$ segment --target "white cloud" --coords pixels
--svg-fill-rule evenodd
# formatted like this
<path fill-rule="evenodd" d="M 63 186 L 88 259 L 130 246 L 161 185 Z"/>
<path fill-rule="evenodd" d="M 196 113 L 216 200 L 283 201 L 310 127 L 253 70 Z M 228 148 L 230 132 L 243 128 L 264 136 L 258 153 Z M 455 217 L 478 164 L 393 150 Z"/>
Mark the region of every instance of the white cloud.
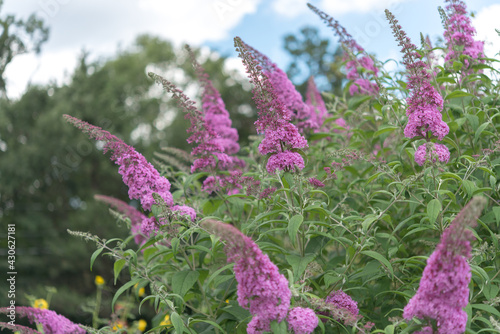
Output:
<path fill-rule="evenodd" d="M 180 1 L 148 0 L 140 0 L 138 8 L 141 12 L 141 16 L 147 18 L 147 26 L 148 30 L 166 37 L 178 43 L 187 42 L 194 44 L 199 44 L 206 41 L 214 41 L 223 39 L 228 36 L 228 32 L 240 22 L 245 15 L 256 12 L 257 6 L 261 0 L 202 0 Z"/>
<path fill-rule="evenodd" d="M 476 40 L 481 40 L 485 41 L 485 52 L 486 56 L 490 57 L 494 57 L 500 50 L 500 36 L 496 33 L 495 29 L 500 29 L 500 23 L 497 18 L 500 17 L 500 4 L 495 4 L 488 7 L 483 8 L 478 12 L 473 20 L 473 24 L 477 31 L 477 35 Z"/>
<path fill-rule="evenodd" d="M 305 0 L 275 0 L 272 4 L 272 8 L 280 15 L 289 18 L 293 18 L 306 11 L 307 9 L 306 5 L 307 1 Z"/>
<path fill-rule="evenodd" d="M 42 84 L 46 83 L 50 80 L 54 80 L 59 84 L 65 83 L 68 78 L 67 74 L 76 67 L 77 59 L 79 51 L 69 50 L 62 50 L 55 52 L 45 52 L 40 56 L 36 56 L 32 54 L 26 54 L 18 56 L 10 63 L 5 72 L 5 76 L 7 79 L 7 95 L 11 98 L 17 98 L 21 96 L 25 89 L 28 83 L 38 84 Z"/>
<path fill-rule="evenodd" d="M 11 13 L 24 18 L 35 11 L 51 28 L 49 42 L 42 47 L 42 56 L 38 58 L 30 55 L 17 57 L 7 68 L 8 88 L 9 97 L 20 96 L 30 77 L 35 82 L 47 82 L 54 78 L 60 83 L 66 73 L 74 68 L 77 56 L 82 48 L 90 50 L 92 56 L 114 54 L 117 45 L 128 46 L 140 34 L 147 33 L 160 36 L 173 42 L 177 45 L 185 43 L 196 45 L 209 41 L 215 41 L 227 38 L 231 29 L 237 26 L 246 15 L 256 12 L 258 5 L 263 0 L 191 0 L 187 1 L 161 0 L 88 0 L 84 1 L 70 0 L 6 0 L 2 12 Z"/>

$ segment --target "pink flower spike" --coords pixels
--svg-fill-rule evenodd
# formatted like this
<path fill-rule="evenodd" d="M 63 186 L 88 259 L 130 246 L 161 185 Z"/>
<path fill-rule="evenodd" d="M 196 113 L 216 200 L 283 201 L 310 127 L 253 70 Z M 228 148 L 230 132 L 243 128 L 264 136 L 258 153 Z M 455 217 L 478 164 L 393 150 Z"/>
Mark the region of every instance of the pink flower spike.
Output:
<path fill-rule="evenodd" d="M 87 333 L 84 329 L 63 316 L 51 310 L 45 309 L 39 309 L 31 307 L 27 307 L 17 306 L 15 309 L 17 314 L 21 317 L 27 317 L 30 322 L 35 322 L 41 324 L 44 333 L 57 334 L 66 334 L 70 333 L 75 334 L 83 334 Z M 8 312 L 7 308 L 1 308 L 0 313 L 4 313 Z M 38 333 L 36 330 L 31 333 Z"/>
<path fill-rule="evenodd" d="M 275 320 L 279 322 L 283 321 L 287 315 L 291 297 L 291 292 L 288 286 L 288 282 L 284 275 L 280 274 L 276 265 L 272 263 L 267 255 L 263 254 L 256 244 L 232 225 L 213 220 L 206 220 L 200 224 L 226 242 L 227 262 L 235 262 L 234 271 L 238 285 L 237 289 L 238 301 L 241 307 L 248 309 L 253 316 L 247 328 L 247 333 L 252 334 L 270 330 L 270 323 Z"/>
<path fill-rule="evenodd" d="M 275 173 L 277 169 L 284 171 L 294 171 L 296 167 L 301 171 L 304 167 L 304 161 L 302 156 L 298 152 L 285 151 L 272 155 L 269 159 L 266 167 L 268 172 L 271 174 Z"/>
<path fill-rule="evenodd" d="M 468 15 L 466 5 L 462 0 L 445 0 L 448 4 L 446 8 L 448 19 L 446 23 L 446 29 L 444 35 L 448 49 L 445 58 L 446 62 L 451 65 L 455 60 L 459 60 L 460 55 L 465 55 L 470 57 L 472 62 L 477 61 L 477 59 L 484 56 L 484 41 L 475 41 L 474 36 L 476 32 L 475 28 L 472 26 L 470 17 Z M 470 59 L 464 59 L 465 67 L 469 67 L 470 63 Z M 480 63 L 484 63 L 483 59 Z"/>
<path fill-rule="evenodd" d="M 293 101 L 283 100 L 284 90 L 290 93 L 291 88 L 287 88 L 275 64 L 270 61 L 267 57 L 243 42 L 239 37 L 235 37 L 235 46 L 249 74 L 251 82 L 254 84 L 254 100 L 259 110 L 259 118 L 255 123 L 258 133 L 265 133 L 265 137 L 259 146 L 259 152 L 264 155 L 276 153 L 270 157 L 267 166 L 268 173 L 274 173 L 275 169 L 288 170 L 295 170 L 295 166 L 300 169 L 304 168 L 304 163 L 303 158 L 291 153 L 285 153 L 291 150 L 308 147 L 307 141 L 299 132 L 298 128 L 290 122 L 294 113 L 291 104 L 298 105 L 297 99 L 290 97 Z"/>
<path fill-rule="evenodd" d="M 450 158 L 450 153 L 448 149 L 445 145 L 441 144 L 426 143 L 421 145 L 418 147 L 414 157 L 416 162 L 419 166 L 423 166 L 426 161 L 430 161 L 433 165 L 438 161 L 443 163 L 447 163 Z M 427 148 L 430 147 L 430 153 L 427 153 Z"/>
<path fill-rule="evenodd" d="M 157 192 L 169 206 L 173 205 L 173 199 L 170 191 L 170 183 L 166 178 L 161 176 L 157 170 L 139 153 L 135 149 L 107 131 L 71 116 L 63 115 L 65 119 L 93 139 L 104 142 L 104 154 L 108 151 L 112 151 L 111 160 L 115 162 L 119 167 L 119 172 L 122 176 L 124 182 L 129 188 L 128 194 L 130 199 L 139 199 L 144 210 L 150 210 L 155 201 L 152 194 Z"/>
<path fill-rule="evenodd" d="M 378 94 L 379 90 L 379 86 L 374 82 L 370 81 L 378 76 L 378 69 L 375 65 L 372 59 L 339 22 L 332 17 L 312 5 L 308 3 L 308 7 L 322 19 L 326 23 L 328 27 L 332 28 L 340 40 L 340 42 L 345 51 L 344 59 L 346 62 L 347 79 L 354 81 L 349 90 L 350 95 L 361 94 L 365 94 L 374 96 Z"/>
<path fill-rule="evenodd" d="M 471 248 L 470 241 L 474 239 L 472 232 L 466 228 L 475 226 L 478 218 L 487 202 L 485 198 L 479 197 L 474 197 L 460 212 L 444 232 L 438 245 L 427 261 L 417 293 L 412 297 L 404 309 L 403 317 L 408 320 L 417 317 L 430 325 L 425 328 L 427 333 L 431 327 L 428 319 L 435 319 L 438 327 L 438 334 L 460 334 L 464 333 L 467 321 L 467 313 L 462 309 L 467 306 L 469 297 L 469 285 L 471 278 L 471 270 L 467 261 L 470 257 Z"/>

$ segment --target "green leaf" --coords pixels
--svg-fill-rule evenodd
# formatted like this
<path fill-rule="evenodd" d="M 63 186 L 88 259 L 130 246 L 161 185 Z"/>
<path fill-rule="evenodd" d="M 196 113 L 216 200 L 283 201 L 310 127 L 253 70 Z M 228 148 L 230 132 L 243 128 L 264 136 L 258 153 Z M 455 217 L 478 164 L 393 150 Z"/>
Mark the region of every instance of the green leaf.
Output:
<path fill-rule="evenodd" d="M 427 214 L 429 218 L 430 223 L 433 224 L 435 223 L 438 216 L 442 209 L 442 207 L 441 202 L 437 199 L 433 199 L 428 203 L 427 208 Z"/>
<path fill-rule="evenodd" d="M 382 134 L 392 132 L 395 130 L 399 129 L 399 127 L 393 126 L 384 126 L 386 127 L 382 127 L 373 134 L 373 137 L 377 137 L 381 135 Z"/>
<path fill-rule="evenodd" d="M 469 93 L 457 90 L 452 92 L 445 97 L 445 101 L 446 100 L 453 98 L 462 97 L 470 96 L 474 96 L 474 95 Z"/>
<path fill-rule="evenodd" d="M 290 219 L 288 226 L 288 233 L 292 243 L 294 246 L 296 243 L 296 237 L 298 230 L 303 222 L 303 216 L 299 214 L 294 216 Z"/>
<path fill-rule="evenodd" d="M 282 321 L 279 323 L 275 320 L 273 321 L 270 323 L 271 331 L 273 334 L 286 334 L 288 333 L 286 321 Z"/>
<path fill-rule="evenodd" d="M 112 310 L 114 310 L 114 305 L 117 300 L 122 293 L 127 290 L 133 286 L 141 280 L 140 278 L 134 278 L 134 279 L 128 282 L 118 289 L 113 298 L 112 303 Z"/>
<path fill-rule="evenodd" d="M 488 313 L 496 315 L 498 317 L 500 317 L 500 311 L 498 310 L 494 307 L 490 305 L 484 304 L 472 304 L 472 307 L 480 310 L 488 312 Z"/>
<path fill-rule="evenodd" d="M 234 265 L 234 263 L 230 263 L 221 268 L 217 270 L 213 273 L 211 274 L 206 283 L 209 286 L 212 281 L 213 280 L 225 270 L 228 269 L 232 268 Z"/>
<path fill-rule="evenodd" d="M 181 334 L 184 332 L 185 326 L 183 321 L 179 314 L 177 312 L 173 312 L 170 316 L 170 320 L 176 331 L 176 333 Z"/>
<path fill-rule="evenodd" d="M 341 280 L 342 280 L 342 276 L 339 275 L 325 274 L 323 278 L 325 283 L 326 287 L 328 287 L 337 282 Z"/>
<path fill-rule="evenodd" d="M 90 269 L 92 272 L 93 263 L 94 263 L 96 259 L 100 254 L 103 250 L 105 248 L 99 248 L 95 251 L 94 251 L 91 257 L 90 262 Z"/>
<path fill-rule="evenodd" d="M 371 99 L 371 96 L 359 96 L 359 95 L 349 99 L 348 104 L 348 109 L 352 109 L 354 110 L 359 107 L 362 103 Z"/>
<path fill-rule="evenodd" d="M 395 331 L 394 325 L 391 324 L 391 325 L 386 326 L 384 330 L 384 333 L 387 334 L 394 334 L 394 329 Z"/>
<path fill-rule="evenodd" d="M 453 65 L 452 65 L 454 70 L 457 72 L 461 70 L 460 69 L 463 67 L 463 63 L 458 61 L 453 61 Z"/>
<path fill-rule="evenodd" d="M 456 80 L 454 78 L 450 77 L 440 77 L 436 78 L 436 80 L 438 83 L 446 82 L 451 83 L 456 83 Z"/>
<path fill-rule="evenodd" d="M 477 115 L 467 114 L 465 116 L 469 122 L 474 132 L 475 131 L 478 129 L 479 125 L 479 119 Z"/>
<path fill-rule="evenodd" d="M 500 290 L 500 288 L 499 286 L 495 284 L 490 282 L 488 285 L 488 283 L 484 285 L 483 293 L 487 300 L 491 300 L 497 296 Z"/>
<path fill-rule="evenodd" d="M 286 258 L 287 261 L 292 267 L 293 272 L 295 281 L 299 280 L 300 276 L 301 277 L 305 270 L 308 264 L 314 260 L 315 256 L 316 255 L 309 254 L 311 255 L 306 255 L 305 257 L 301 257 L 296 255 L 287 255 Z"/>
<path fill-rule="evenodd" d="M 217 328 L 223 333 L 225 332 L 223 328 L 220 325 L 213 321 L 201 319 L 193 319 L 188 323 L 193 324 L 195 324 L 201 322 L 209 324 L 216 328 Z"/>
<path fill-rule="evenodd" d="M 500 206 L 496 206 L 492 208 L 493 213 L 494 213 L 497 224 L 500 224 Z"/>
<path fill-rule="evenodd" d="M 362 223 L 362 227 L 364 232 L 366 232 L 372 223 L 375 222 L 378 218 L 378 216 L 373 214 L 368 214 L 370 215 L 367 215 Z"/>
<path fill-rule="evenodd" d="M 114 267 L 114 283 L 116 286 L 116 282 L 119 275 L 122 269 L 126 262 L 126 260 L 124 259 L 120 259 L 116 261 L 115 260 Z"/>
<path fill-rule="evenodd" d="M 481 124 L 477 129 L 475 133 L 474 142 L 475 145 L 479 139 L 479 138 L 481 135 L 481 134 L 490 123 L 488 122 Z"/>
<path fill-rule="evenodd" d="M 186 292 L 190 290 L 196 282 L 199 276 L 199 271 L 194 271 L 187 270 L 175 273 L 172 278 L 172 289 L 174 293 L 179 295 L 183 298 Z"/>
<path fill-rule="evenodd" d="M 477 188 L 476 184 L 472 181 L 468 180 L 462 180 L 462 184 L 464 188 L 468 195 L 472 197 L 474 193 Z"/>
<path fill-rule="evenodd" d="M 237 320 L 241 322 L 251 317 L 251 313 L 247 310 L 236 304 L 231 303 L 230 306 L 224 308 L 223 310 L 228 313 L 234 316 Z"/>
<path fill-rule="evenodd" d="M 390 273 L 394 276 L 394 271 L 392 266 L 390 262 L 382 255 L 374 251 L 366 250 L 368 251 L 362 251 L 361 253 L 368 256 L 373 258 L 380 262 L 383 265 L 388 269 Z"/>

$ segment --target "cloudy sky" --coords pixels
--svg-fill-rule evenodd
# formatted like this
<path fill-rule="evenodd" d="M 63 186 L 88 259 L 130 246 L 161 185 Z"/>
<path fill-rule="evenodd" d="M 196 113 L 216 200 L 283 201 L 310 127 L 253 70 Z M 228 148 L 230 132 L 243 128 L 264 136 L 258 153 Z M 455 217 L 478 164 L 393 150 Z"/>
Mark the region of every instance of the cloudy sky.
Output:
<path fill-rule="evenodd" d="M 237 36 L 267 55 L 284 69 L 290 61 L 283 49 L 283 35 L 297 32 L 305 25 L 318 27 L 323 36 L 336 40 L 331 31 L 306 7 L 306 0 L 100 0 L 5 0 L 1 15 L 10 14 L 25 18 L 36 12 L 51 28 L 49 41 L 45 44 L 40 55 L 20 55 L 7 69 L 8 93 L 11 98 L 18 97 L 24 90 L 28 82 L 43 83 L 55 80 L 61 84 L 76 65 L 76 60 L 82 49 L 88 50 L 93 58 L 111 57 L 118 48 L 125 48 L 141 33 L 155 34 L 181 45 L 186 42 L 198 46 L 207 46 L 225 55 L 235 57 L 232 37 Z M 411 38 L 418 44 L 420 31 L 434 39 L 441 36 L 443 31 L 436 6 L 444 6 L 444 2 L 429 0 L 310 0 L 312 4 L 339 20 L 362 46 L 381 60 L 400 57 L 397 46 L 383 15 L 383 8 L 391 9 Z M 480 38 L 487 41 L 487 55 L 492 56 L 500 50 L 500 38 L 495 32 L 495 28 L 500 29 L 500 0 L 468 0 L 468 10 L 475 12 L 474 24 Z"/>

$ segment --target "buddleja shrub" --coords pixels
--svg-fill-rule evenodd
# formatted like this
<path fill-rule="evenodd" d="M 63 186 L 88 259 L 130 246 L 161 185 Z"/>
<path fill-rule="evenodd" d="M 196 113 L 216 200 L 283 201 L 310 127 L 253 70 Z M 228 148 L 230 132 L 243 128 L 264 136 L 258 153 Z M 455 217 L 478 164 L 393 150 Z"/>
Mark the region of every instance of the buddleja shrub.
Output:
<path fill-rule="evenodd" d="M 451 0 L 440 10 L 445 28 L 445 46 L 433 48 L 427 37 L 417 49 L 390 12 L 385 11 L 403 55 L 404 72 L 388 73 L 379 61 L 367 53 L 336 20 L 309 4 L 310 8 L 333 29 L 345 51 L 345 70 L 349 81 L 342 97 L 319 93 L 311 77 L 304 100 L 284 73 L 270 59 L 237 37 L 234 44 L 253 86 L 254 102 L 258 109 L 257 134 L 248 147 L 239 148 L 237 133 L 218 91 L 188 48 L 202 88 L 202 103 L 199 107 L 169 81 L 157 74 L 149 74 L 179 105 L 191 122 L 189 142 L 194 146 L 191 154 L 167 146 L 157 156 L 161 174 L 130 146 L 108 132 L 70 116 L 65 118 L 92 138 L 102 142 L 129 189 L 129 198 L 140 203 L 141 209 L 104 195 L 95 198 L 110 205 L 115 216 L 129 223 L 131 234 L 127 240 L 104 240 L 88 233 L 72 232 L 98 244 L 90 265 L 102 254 L 113 255 L 115 282 L 126 267 L 132 279 L 120 287 L 113 298 L 113 310 L 119 300 L 131 300 L 137 312 L 145 305 L 153 306 L 158 315 L 138 328 L 126 314 L 98 331 L 99 320 L 89 332 L 97 332 L 254 333 L 499 333 L 499 303 L 500 149 L 497 71 L 490 65 L 498 60 L 484 56 L 483 43 L 476 40 L 463 1 Z M 46 333 L 52 333 L 47 315 L 23 308 L 21 312 L 42 325 Z M 138 288 L 146 291 L 146 296 L 137 296 Z"/>

